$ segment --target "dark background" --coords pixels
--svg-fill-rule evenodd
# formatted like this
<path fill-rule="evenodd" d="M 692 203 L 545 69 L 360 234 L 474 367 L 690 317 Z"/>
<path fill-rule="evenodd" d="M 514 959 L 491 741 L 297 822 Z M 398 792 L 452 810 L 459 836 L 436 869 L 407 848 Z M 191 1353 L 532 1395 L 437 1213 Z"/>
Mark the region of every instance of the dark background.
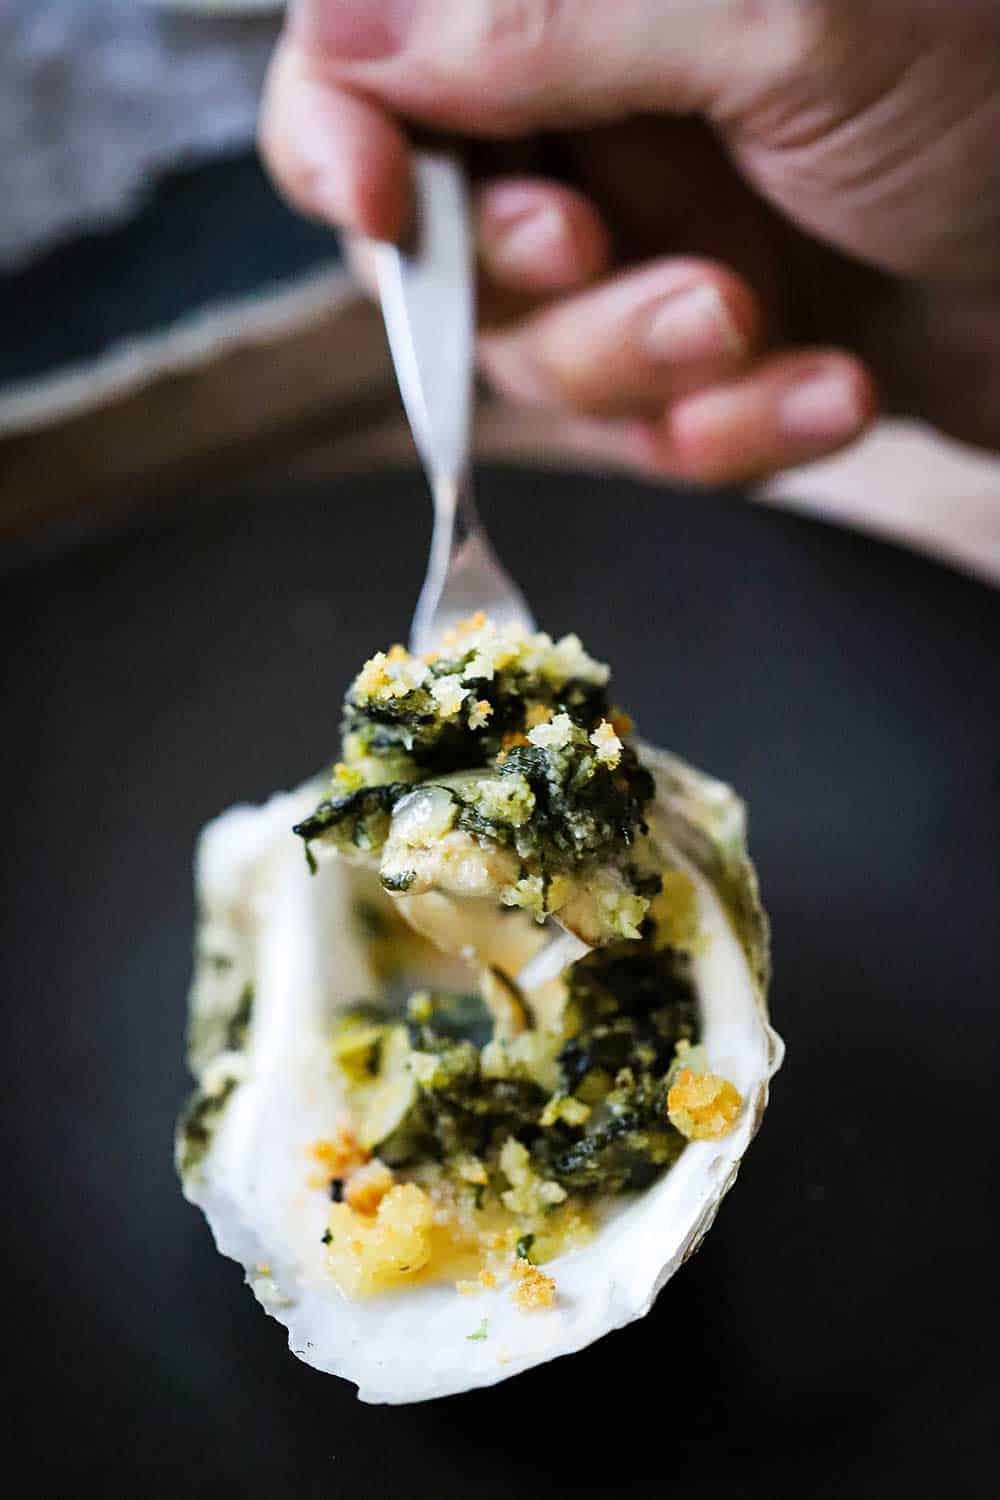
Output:
<path fill-rule="evenodd" d="M 734 781 L 751 801 L 753 845 L 775 929 L 774 1017 L 790 1048 L 764 1129 L 703 1251 L 672 1281 L 649 1318 L 581 1353 L 486 1391 L 413 1408 L 365 1408 L 347 1385 L 298 1363 L 180 1194 L 171 1163 L 172 1120 L 187 1088 L 182 1040 L 192 927 L 191 854 L 198 827 L 228 804 L 296 783 L 335 751 L 339 694 L 364 655 L 405 633 L 428 539 L 429 507 L 416 476 L 361 477 L 319 490 L 254 498 L 199 495 L 174 515 L 61 552 L 15 558 L 2 590 L 5 826 L 2 922 L 6 1056 L 0 1099 L 6 1165 L 3 1219 L 6 1415 L 39 1494 L 62 1494 L 87 1476 L 107 1495 L 451 1497 L 556 1494 L 735 1497 L 995 1494 L 1000 1391 L 997 1354 L 998 1126 L 997 910 L 1000 893 L 999 595 L 892 547 L 718 497 L 672 495 L 630 483 L 490 471 L 482 482 L 491 531 L 550 630 L 578 629 L 591 649 L 615 663 L 617 690 L 647 735 Z"/>

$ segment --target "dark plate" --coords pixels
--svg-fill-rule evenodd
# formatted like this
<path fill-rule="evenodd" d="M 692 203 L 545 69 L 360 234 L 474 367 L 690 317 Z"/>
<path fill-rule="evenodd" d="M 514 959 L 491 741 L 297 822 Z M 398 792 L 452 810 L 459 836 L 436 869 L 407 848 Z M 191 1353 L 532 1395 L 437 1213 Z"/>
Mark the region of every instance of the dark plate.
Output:
<path fill-rule="evenodd" d="M 619 481 L 492 472 L 485 483 L 491 528 L 550 630 L 576 629 L 617 667 L 617 691 L 647 734 L 734 782 L 751 801 L 753 842 L 777 939 L 773 1014 L 790 1047 L 765 1128 L 712 1236 L 642 1324 L 493 1390 L 415 1408 L 364 1408 L 347 1385 L 298 1364 L 179 1192 L 170 1161 L 173 1116 L 187 1088 L 181 1048 L 192 924 L 191 851 L 199 825 L 228 804 L 291 785 L 334 753 L 341 689 L 365 653 L 404 634 L 427 538 L 428 506 L 414 476 L 362 478 L 313 492 L 217 503 L 24 569 L 7 580 L 2 604 L 6 862 L 3 1104 L 7 1414 L 46 1494 L 88 1471 L 112 1494 L 389 1496 L 478 1497 L 573 1493 L 734 1497 L 994 1494 L 997 1378 L 1000 780 L 997 728 L 1000 595 L 890 546 L 722 498 L 675 496 Z"/>

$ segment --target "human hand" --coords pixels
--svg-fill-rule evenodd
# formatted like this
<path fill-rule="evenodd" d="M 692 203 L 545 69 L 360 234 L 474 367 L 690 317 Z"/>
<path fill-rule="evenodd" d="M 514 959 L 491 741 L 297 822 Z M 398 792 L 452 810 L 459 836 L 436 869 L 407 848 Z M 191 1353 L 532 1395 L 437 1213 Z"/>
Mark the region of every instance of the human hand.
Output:
<path fill-rule="evenodd" d="M 955 436 L 1000 448 L 1000 11 L 981 0 L 621 0 L 298 0 L 272 65 L 260 128 L 263 151 L 281 188 L 301 209 L 353 233 L 393 239 L 404 229 L 410 207 L 410 150 L 401 122 L 473 138 L 482 280 L 480 362 L 489 379 L 510 397 L 596 418 L 607 447 L 644 470 L 707 482 L 748 481 L 830 453 L 862 432 L 875 415 L 878 388 L 891 408 L 930 420 Z"/>

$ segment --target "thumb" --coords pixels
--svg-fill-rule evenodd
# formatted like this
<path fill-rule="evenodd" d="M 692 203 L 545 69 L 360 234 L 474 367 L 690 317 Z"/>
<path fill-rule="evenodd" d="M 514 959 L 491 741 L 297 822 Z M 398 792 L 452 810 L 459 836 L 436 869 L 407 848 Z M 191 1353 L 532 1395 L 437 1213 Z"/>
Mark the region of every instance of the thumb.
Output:
<path fill-rule="evenodd" d="M 299 0 L 290 20 L 290 40 L 329 83 L 359 91 L 392 111 L 431 125 L 472 134 L 505 135 L 597 121 L 639 111 L 704 112 L 728 117 L 739 112 L 806 55 L 817 35 L 823 0 Z"/>

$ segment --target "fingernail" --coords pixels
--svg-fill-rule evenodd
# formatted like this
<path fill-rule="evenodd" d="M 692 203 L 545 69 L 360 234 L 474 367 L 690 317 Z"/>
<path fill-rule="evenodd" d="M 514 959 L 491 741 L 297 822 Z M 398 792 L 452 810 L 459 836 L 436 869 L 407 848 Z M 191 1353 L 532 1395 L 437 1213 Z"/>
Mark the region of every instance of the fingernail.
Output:
<path fill-rule="evenodd" d="M 416 0 L 331 0 L 325 4 L 310 6 L 304 20 L 312 43 L 331 53 L 336 60 L 348 62 L 362 62 L 388 58 L 401 50 L 416 8 Z"/>
<path fill-rule="evenodd" d="M 779 402 L 778 412 L 781 425 L 787 435 L 800 441 L 827 442 L 850 436 L 863 425 L 864 414 L 859 403 L 856 384 L 845 372 L 825 371 L 807 377 L 784 393 Z"/>
<path fill-rule="evenodd" d="M 716 288 L 709 284 L 703 283 L 671 294 L 656 305 L 646 324 L 643 337 L 646 347 L 655 358 L 666 361 L 690 361 L 738 354 L 744 350 L 745 342 L 734 323 L 724 301 Z"/>
<path fill-rule="evenodd" d="M 553 251 L 561 249 L 565 236 L 564 218 L 552 205 L 522 213 L 512 220 L 502 220 L 494 227 L 487 225 L 480 247 L 481 255 L 488 268 L 499 275 L 537 269 L 539 261 L 550 257 Z"/>

